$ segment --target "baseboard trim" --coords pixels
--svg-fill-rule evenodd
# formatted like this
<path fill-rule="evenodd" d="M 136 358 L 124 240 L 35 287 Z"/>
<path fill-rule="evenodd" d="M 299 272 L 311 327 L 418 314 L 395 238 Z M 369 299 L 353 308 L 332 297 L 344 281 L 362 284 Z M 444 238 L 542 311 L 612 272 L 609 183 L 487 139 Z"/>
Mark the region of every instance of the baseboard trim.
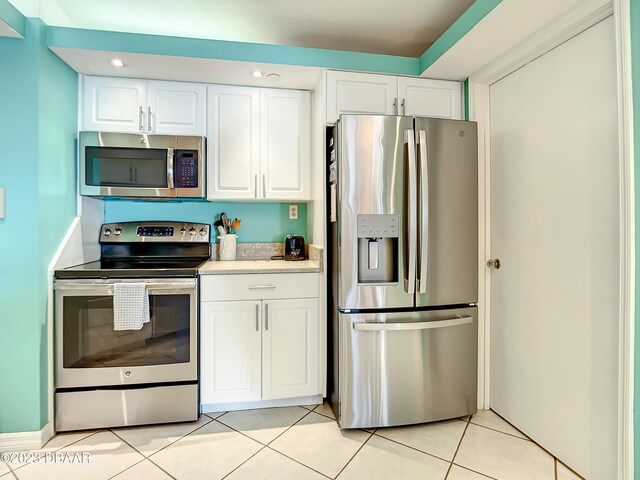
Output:
<path fill-rule="evenodd" d="M 272 400 L 249 402 L 234 403 L 214 404 L 201 404 L 201 413 L 244 410 L 266 408 L 305 405 L 311 405 L 322 404 L 323 400 L 322 395 L 315 395 L 313 396 L 299 397 L 295 398 Z"/>
<path fill-rule="evenodd" d="M 6 433 L 0 434 L 0 452 L 14 451 L 35 450 L 42 448 L 54 435 L 52 422 L 48 422 L 40 431 Z"/>

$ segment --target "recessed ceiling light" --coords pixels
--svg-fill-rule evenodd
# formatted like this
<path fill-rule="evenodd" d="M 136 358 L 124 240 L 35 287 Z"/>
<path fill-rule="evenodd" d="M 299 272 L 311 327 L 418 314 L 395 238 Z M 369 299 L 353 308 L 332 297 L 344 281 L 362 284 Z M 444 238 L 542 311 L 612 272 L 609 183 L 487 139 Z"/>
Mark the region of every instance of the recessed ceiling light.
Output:
<path fill-rule="evenodd" d="M 122 67 L 125 65 L 123 61 L 119 58 L 113 58 L 110 62 L 112 66 L 117 67 Z"/>
<path fill-rule="evenodd" d="M 258 70 L 253 70 L 251 73 L 251 75 L 255 78 L 262 78 L 264 75 L 264 73 Z"/>
<path fill-rule="evenodd" d="M 272 80 L 276 80 L 280 78 L 281 77 L 280 74 L 274 73 L 270 73 L 272 74 L 268 74 L 267 78 Z"/>

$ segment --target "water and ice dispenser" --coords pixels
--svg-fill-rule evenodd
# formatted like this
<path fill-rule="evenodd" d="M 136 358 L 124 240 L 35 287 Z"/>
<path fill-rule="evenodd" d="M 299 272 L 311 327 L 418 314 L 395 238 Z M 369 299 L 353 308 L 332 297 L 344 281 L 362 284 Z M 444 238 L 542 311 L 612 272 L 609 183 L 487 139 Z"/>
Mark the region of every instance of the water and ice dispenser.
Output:
<path fill-rule="evenodd" d="M 394 284 L 398 282 L 398 250 L 399 228 L 399 214 L 357 214 L 358 256 L 358 284 Z"/>

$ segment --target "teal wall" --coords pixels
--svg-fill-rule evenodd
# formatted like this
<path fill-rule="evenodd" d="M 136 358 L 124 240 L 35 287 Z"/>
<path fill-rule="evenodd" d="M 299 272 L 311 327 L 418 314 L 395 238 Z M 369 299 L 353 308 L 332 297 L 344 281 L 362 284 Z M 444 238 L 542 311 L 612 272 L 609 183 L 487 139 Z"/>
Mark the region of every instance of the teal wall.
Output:
<path fill-rule="evenodd" d="M 420 75 L 418 58 L 324 49 L 215 40 L 93 30 L 62 27 L 49 27 L 48 32 L 48 45 L 52 47 L 73 48 L 158 55 L 227 60 L 354 70 L 410 75 Z"/>
<path fill-rule="evenodd" d="M 0 187 L 6 188 L 6 219 L 0 221 L 0 433 L 40 430 L 47 421 L 48 342 L 47 335 L 47 267 L 75 214 L 75 132 L 77 128 L 77 75 L 46 47 L 45 25 L 38 19 L 25 19 L 25 39 L 0 38 L 0 62 L 3 66 L 0 82 L 0 143 L 3 147 L 0 153 Z"/>
<path fill-rule="evenodd" d="M 640 480 L 640 196 L 637 192 L 640 192 L 640 0 L 630 0 L 631 12 L 631 40 L 633 100 L 634 121 L 635 197 L 635 215 L 636 263 L 635 326 L 635 353 L 634 372 L 635 376 L 634 389 L 634 452 L 635 478 Z"/>
<path fill-rule="evenodd" d="M 6 0 L 0 0 L 0 18 L 17 32 L 24 37 L 25 33 L 25 24 L 26 26 L 25 18 L 13 5 Z"/>
<path fill-rule="evenodd" d="M 241 227 L 238 233 L 238 243 L 247 243 L 282 242 L 287 234 L 295 234 L 307 237 L 307 205 L 303 203 L 264 203 L 220 202 L 191 201 L 175 202 L 134 201 L 128 200 L 105 200 L 105 222 L 134 221 L 145 220 L 156 221 L 188 221 L 213 224 L 223 211 L 231 218 L 241 218 Z M 299 208 L 299 220 L 288 220 L 288 204 L 296 204 Z"/>

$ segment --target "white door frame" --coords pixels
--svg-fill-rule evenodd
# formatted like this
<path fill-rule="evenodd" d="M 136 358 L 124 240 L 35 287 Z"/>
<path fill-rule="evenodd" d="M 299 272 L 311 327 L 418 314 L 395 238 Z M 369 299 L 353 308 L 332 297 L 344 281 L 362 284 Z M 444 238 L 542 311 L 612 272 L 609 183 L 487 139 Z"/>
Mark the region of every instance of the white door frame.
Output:
<path fill-rule="evenodd" d="M 479 329 L 478 408 L 490 408 L 490 275 L 485 263 L 491 254 L 490 235 L 490 124 L 489 87 L 514 71 L 609 16 L 614 14 L 618 87 L 618 123 L 619 133 L 620 243 L 619 361 L 618 480 L 633 480 L 633 419 L 635 268 L 635 229 L 633 143 L 633 123 L 629 0 L 583 0 L 552 22 L 526 39 L 505 55 L 495 60 L 470 76 L 468 88 L 469 102 L 469 119 L 478 122 L 479 154 Z"/>

